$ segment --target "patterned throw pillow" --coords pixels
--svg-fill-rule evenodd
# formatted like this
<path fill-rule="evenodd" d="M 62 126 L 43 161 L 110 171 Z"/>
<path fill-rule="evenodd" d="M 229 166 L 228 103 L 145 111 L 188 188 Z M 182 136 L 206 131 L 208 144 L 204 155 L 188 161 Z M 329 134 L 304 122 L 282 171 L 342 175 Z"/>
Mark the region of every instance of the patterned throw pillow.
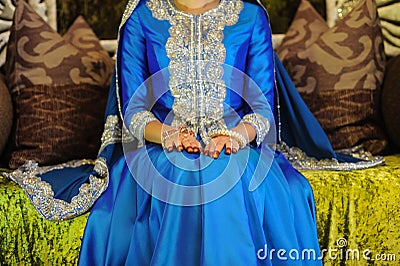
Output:
<path fill-rule="evenodd" d="M 11 98 L 9 92 L 5 83 L 4 77 L 1 73 L 0 76 L 0 157 L 6 145 L 12 125 L 13 115 Z"/>
<path fill-rule="evenodd" d="M 25 1 L 17 1 L 13 24 L 11 28 L 10 40 L 8 44 L 7 57 L 5 68 L 8 79 L 8 85 L 14 102 L 15 116 L 15 129 L 12 135 L 13 139 L 11 146 L 9 166 L 14 169 L 28 160 L 34 160 L 43 165 L 60 163 L 71 159 L 90 158 L 95 158 L 99 149 L 108 87 L 113 72 L 113 62 L 106 51 L 102 49 L 96 36 L 82 18 L 78 18 L 64 38 L 57 34 Z"/>
<path fill-rule="evenodd" d="M 382 128 L 382 120 L 379 113 L 380 105 L 381 84 L 383 79 L 385 58 L 383 47 L 382 35 L 375 3 L 373 0 L 362 0 L 356 8 L 332 28 L 328 29 L 326 24 L 307 1 L 302 1 L 297 15 L 277 52 L 288 71 L 295 85 L 305 101 L 324 129 L 336 149 L 348 148 L 362 144 L 370 151 L 374 153 L 379 153 L 386 147 L 387 141 Z"/>
<path fill-rule="evenodd" d="M 7 45 L 9 37 L 10 32 L 9 32 L 12 22 L 14 12 L 15 8 L 15 1 L 9 0 L 0 1 L 0 66 L 4 65 L 6 59 L 6 55 Z M 42 17 L 48 22 L 50 16 L 55 18 L 55 10 L 56 0 L 45 1 L 41 0 L 26 0 L 38 13 Z M 55 19 L 50 19 L 49 23 L 55 28 L 57 23 L 56 23 Z"/>
<path fill-rule="evenodd" d="M 103 49 L 98 38 L 83 17 L 79 16 L 74 22 L 63 37 L 65 41 L 81 51 L 80 52 L 84 54 L 81 59 L 82 64 L 80 67 L 82 68 L 78 73 L 76 69 L 71 72 L 71 77 L 75 77 L 78 81 L 79 72 L 88 74 L 91 78 L 83 77 L 80 83 L 86 83 L 98 85 L 104 87 L 108 87 L 111 81 L 114 64 L 107 51 Z"/>
<path fill-rule="evenodd" d="M 385 52 L 387 56 L 392 57 L 400 55 L 400 0 L 375 0 L 378 8 L 378 13 L 381 22 L 382 32 L 384 38 L 384 42 Z M 336 1 L 338 5 L 337 7 L 338 15 L 339 19 L 343 18 L 357 5 L 360 0 L 343 0 L 341 1 Z"/>
<path fill-rule="evenodd" d="M 327 23 L 308 1 L 302 0 L 299 6 L 295 16 L 292 23 L 285 36 L 277 50 L 277 54 L 281 59 L 290 58 L 296 57 L 297 53 L 303 51 L 308 48 L 318 40 L 323 33 L 329 30 Z M 296 68 L 302 67 L 301 65 L 292 66 Z M 302 73 L 301 69 L 297 69 L 299 73 Z"/>

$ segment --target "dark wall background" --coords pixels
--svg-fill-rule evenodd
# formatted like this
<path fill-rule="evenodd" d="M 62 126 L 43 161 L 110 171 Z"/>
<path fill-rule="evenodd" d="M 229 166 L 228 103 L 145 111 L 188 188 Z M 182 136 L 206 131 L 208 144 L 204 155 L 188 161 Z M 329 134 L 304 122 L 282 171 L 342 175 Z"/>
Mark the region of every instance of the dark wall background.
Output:
<path fill-rule="evenodd" d="M 58 24 L 59 33 L 64 33 L 78 15 L 83 15 L 84 17 L 92 27 L 98 36 L 102 39 L 112 39 L 116 38 L 118 26 L 127 0 L 57 0 Z M 288 0 L 284 1 L 280 0 L 262 0 L 262 1 L 269 11 L 273 33 L 285 33 L 292 19 L 301 0 Z M 325 17 L 325 0 L 309 0 L 319 12 Z"/>
<path fill-rule="evenodd" d="M 82 15 L 91 26 L 100 39 L 114 39 L 117 35 L 118 26 L 122 16 L 127 0 L 57 0 L 57 9 L 58 31 L 63 34 L 73 22 L 77 16 Z"/>
<path fill-rule="evenodd" d="M 297 9 L 300 4 L 301 0 L 260 0 L 267 8 L 269 15 L 270 15 L 271 25 L 273 33 L 285 33 L 289 26 L 291 21 L 295 15 Z M 323 17 L 327 16 L 326 15 L 325 0 L 309 0 L 312 4 Z"/>

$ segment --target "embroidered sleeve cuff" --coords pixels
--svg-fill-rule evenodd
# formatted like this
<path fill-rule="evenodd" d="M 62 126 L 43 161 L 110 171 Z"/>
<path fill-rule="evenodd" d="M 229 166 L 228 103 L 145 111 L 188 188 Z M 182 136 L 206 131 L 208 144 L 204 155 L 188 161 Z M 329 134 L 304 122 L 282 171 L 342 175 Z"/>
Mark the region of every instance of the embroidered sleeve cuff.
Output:
<path fill-rule="evenodd" d="M 246 115 L 245 115 L 242 120 L 243 123 L 245 123 L 249 124 L 255 128 L 257 136 L 256 139 L 257 145 L 260 145 L 266 136 L 269 131 L 270 127 L 270 124 L 267 118 L 266 118 L 260 114 L 254 113 Z"/>
<path fill-rule="evenodd" d="M 157 118 L 149 111 L 142 111 L 137 113 L 133 116 L 129 125 L 129 130 L 134 137 L 138 140 L 138 146 L 139 148 L 145 145 L 144 131 L 147 124 L 154 121 L 157 121 Z"/>

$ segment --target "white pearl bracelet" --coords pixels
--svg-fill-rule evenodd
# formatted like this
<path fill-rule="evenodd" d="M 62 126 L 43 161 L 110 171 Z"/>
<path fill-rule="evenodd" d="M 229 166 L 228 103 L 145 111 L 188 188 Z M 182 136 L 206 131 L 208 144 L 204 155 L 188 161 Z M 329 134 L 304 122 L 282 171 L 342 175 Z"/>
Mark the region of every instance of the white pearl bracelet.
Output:
<path fill-rule="evenodd" d="M 209 137 L 212 138 L 219 136 L 227 136 L 233 139 L 238 142 L 239 146 L 240 149 L 244 148 L 247 144 L 247 141 L 243 135 L 237 132 L 230 130 L 224 129 L 220 129 L 216 131 L 214 131 L 209 133 Z"/>

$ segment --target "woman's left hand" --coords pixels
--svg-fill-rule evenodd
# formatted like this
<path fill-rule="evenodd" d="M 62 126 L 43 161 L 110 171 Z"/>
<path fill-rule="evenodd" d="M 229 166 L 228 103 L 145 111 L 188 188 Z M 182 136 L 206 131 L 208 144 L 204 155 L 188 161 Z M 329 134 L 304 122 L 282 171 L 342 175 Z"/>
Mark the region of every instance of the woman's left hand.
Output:
<path fill-rule="evenodd" d="M 239 149 L 239 145 L 237 141 L 232 138 L 228 136 L 217 136 L 213 138 L 212 138 L 209 144 L 205 147 L 203 154 L 212 158 L 217 159 L 225 146 L 225 153 L 228 154 L 236 153 Z"/>

